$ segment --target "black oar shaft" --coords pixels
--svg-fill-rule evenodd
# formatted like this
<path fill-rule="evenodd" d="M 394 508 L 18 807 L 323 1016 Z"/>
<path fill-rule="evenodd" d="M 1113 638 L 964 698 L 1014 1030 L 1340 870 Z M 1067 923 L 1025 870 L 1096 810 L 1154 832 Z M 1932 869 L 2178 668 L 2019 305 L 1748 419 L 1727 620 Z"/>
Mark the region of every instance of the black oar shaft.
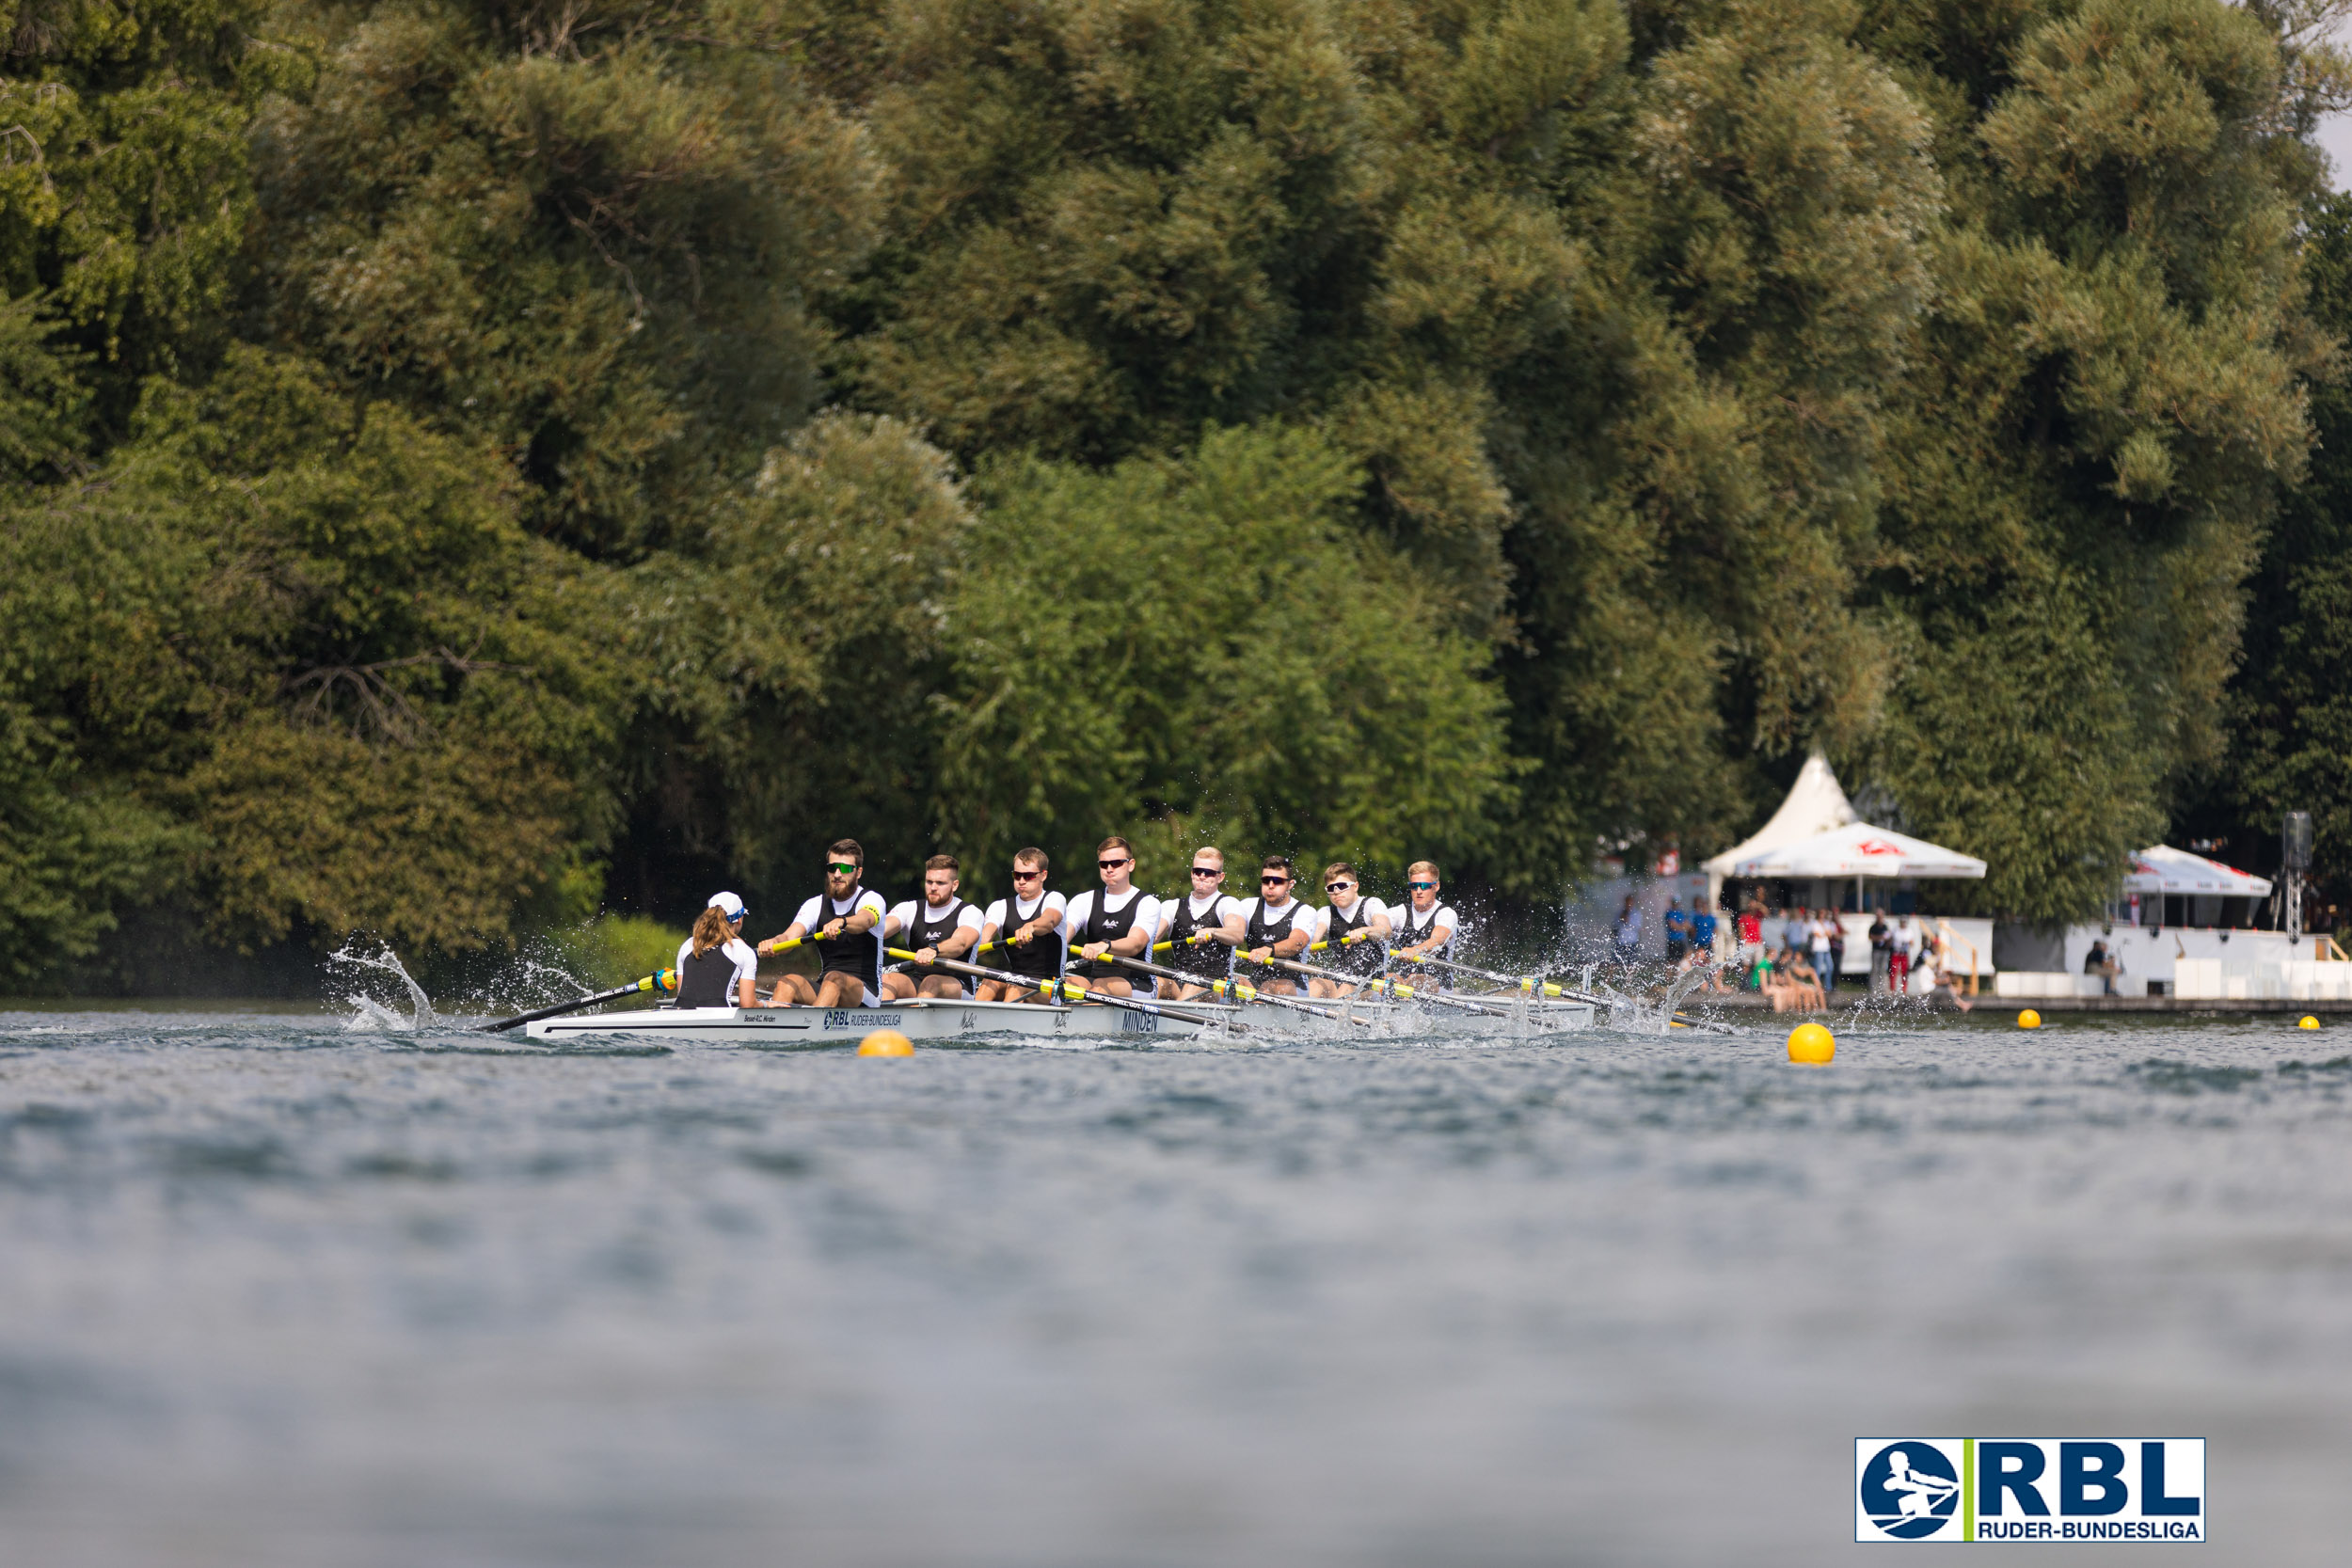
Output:
<path fill-rule="evenodd" d="M 485 1032 L 500 1032 L 540 1020 L 564 1014 L 644 992 L 675 990 L 676 982 L 675 971 L 663 970 L 631 983 L 599 993 L 529 1011 L 482 1026 Z"/>
<path fill-rule="evenodd" d="M 1225 1021 L 1088 990 L 1077 982 L 1066 980 L 1047 980 L 944 958 L 935 958 L 937 967 L 1027 990 L 1044 990 L 1049 996 L 1065 994 L 1070 987 L 1076 986 L 1078 999 L 1109 1005 L 1149 1016 L 1163 1017 L 1204 1027 L 1224 1027 Z M 916 955 L 902 949 L 886 949 L 891 957 L 913 958 Z"/>

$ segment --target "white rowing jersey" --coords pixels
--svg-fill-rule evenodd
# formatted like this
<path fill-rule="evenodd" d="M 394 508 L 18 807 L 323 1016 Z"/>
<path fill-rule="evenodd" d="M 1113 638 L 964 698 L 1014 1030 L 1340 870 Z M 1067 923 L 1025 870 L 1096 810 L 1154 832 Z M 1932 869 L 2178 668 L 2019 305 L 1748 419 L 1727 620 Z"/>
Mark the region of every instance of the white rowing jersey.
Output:
<path fill-rule="evenodd" d="M 1154 895 L 1131 887 L 1126 898 L 1104 903 L 1105 914 L 1116 914 L 1126 911 L 1138 897 L 1142 902 L 1135 911 L 1130 931 L 1140 930 L 1156 936 L 1163 914 L 1162 901 Z M 1107 895 L 1098 889 L 1082 893 L 1067 903 L 1065 913 L 1065 927 L 1070 942 L 1073 947 L 1082 943 L 1082 937 L 1099 898 L 1107 899 Z"/>
<path fill-rule="evenodd" d="M 1064 895 L 1049 891 L 1037 899 L 1016 899 L 1010 925 L 1016 927 L 1037 919 L 1043 909 L 1066 914 L 1067 905 Z M 1008 900 L 1000 897 L 990 904 L 985 912 L 983 925 L 995 929 L 1000 938 L 1009 938 L 1007 912 Z M 1057 958 L 1066 958 L 1068 924 L 1065 918 L 1062 927 L 1050 938 L 1058 944 Z M 1007 949 L 999 948 L 983 957 L 982 961 L 1002 967 Z"/>
<path fill-rule="evenodd" d="M 1350 925 L 1361 925 L 1375 916 L 1385 916 L 1394 923 L 1395 915 L 1381 899 L 1360 895 L 1355 905 L 1343 916 Z M 1327 906 L 1313 911 L 1312 928 L 1317 942 L 1327 937 L 1334 906 Z"/>
<path fill-rule="evenodd" d="M 897 923 L 896 931 L 891 940 L 894 945 L 904 946 L 919 917 L 934 923 L 938 917 L 925 900 L 908 900 L 892 907 L 888 912 L 888 920 Z M 954 929 L 979 931 L 983 926 L 982 913 L 977 906 L 964 902 L 957 915 Z"/>
<path fill-rule="evenodd" d="M 1297 899 L 1287 900 L 1279 906 L 1268 906 L 1261 897 L 1252 897 L 1237 901 L 1236 908 L 1246 937 L 1253 919 L 1262 918 L 1268 927 L 1279 926 L 1287 918 L 1292 921 L 1282 938 L 1278 939 L 1274 944 L 1293 934 L 1305 933 L 1311 939 L 1316 927 L 1318 911 Z"/>
<path fill-rule="evenodd" d="M 1455 911 L 1449 906 L 1438 904 L 1426 914 L 1415 911 L 1409 901 L 1388 911 L 1391 926 L 1391 947 L 1417 946 L 1426 942 L 1434 929 L 1441 928 L 1451 935 L 1459 935 L 1459 922 Z"/>
<path fill-rule="evenodd" d="M 675 971 L 679 977 L 680 1004 L 686 1006 L 734 1006 L 739 1004 L 740 980 L 749 979 L 756 985 L 758 962 L 755 949 L 739 937 L 731 939 L 717 950 L 717 956 L 733 965 L 723 983 L 723 1000 L 712 1002 L 707 994 L 699 994 L 690 1000 L 684 995 L 693 954 L 693 942 L 691 937 L 680 946 L 675 962 Z M 712 956 L 707 953 L 703 963 L 708 964 Z"/>
<path fill-rule="evenodd" d="M 860 888 L 849 900 L 834 900 L 822 895 L 807 899 L 801 907 L 793 922 L 812 936 L 819 926 L 834 918 L 846 918 L 861 909 L 870 910 L 876 917 L 877 928 L 873 934 L 880 936 L 879 925 L 888 914 L 881 894 Z M 820 904 L 827 907 L 824 913 L 819 912 Z"/>

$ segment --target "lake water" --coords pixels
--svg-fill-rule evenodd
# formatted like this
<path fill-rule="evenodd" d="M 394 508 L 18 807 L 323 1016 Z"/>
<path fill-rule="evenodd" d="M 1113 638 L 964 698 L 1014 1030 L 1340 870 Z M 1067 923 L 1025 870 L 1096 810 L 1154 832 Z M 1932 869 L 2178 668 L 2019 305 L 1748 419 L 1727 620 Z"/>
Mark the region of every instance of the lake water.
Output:
<path fill-rule="evenodd" d="M 1989 1021 L 1845 1030 L 1833 1068 L 1790 1068 L 1772 1029 L 1740 1036 L 1135 1051 L 930 1050 L 898 1062 L 825 1053 L 487 1054 L 460 1032 L 350 1034 L 331 1016 L 0 1012 L 0 1563 L 289 1568 L 757 1564 L 1120 1568 L 1123 1565 L 1813 1564 L 1851 1545 L 1851 1438 L 1864 1434 L 2205 1435 L 2216 1561 L 2341 1563 L 2352 1420 L 2352 1040 L 2278 1021 L 2067 1021 L 2031 1035 Z"/>

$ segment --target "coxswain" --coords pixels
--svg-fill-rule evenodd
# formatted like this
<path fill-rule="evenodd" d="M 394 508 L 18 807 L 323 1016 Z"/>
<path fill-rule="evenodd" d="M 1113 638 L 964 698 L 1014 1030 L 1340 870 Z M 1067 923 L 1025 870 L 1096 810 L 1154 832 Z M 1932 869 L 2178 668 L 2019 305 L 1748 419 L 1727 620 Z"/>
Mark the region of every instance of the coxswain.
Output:
<path fill-rule="evenodd" d="M 982 980 L 977 988 L 977 1000 L 1041 1003 L 1056 1000 L 1044 984 L 1060 978 L 1065 956 L 1064 917 L 1066 902 L 1062 895 L 1045 889 L 1050 862 L 1042 848 L 1028 847 L 1015 853 L 1012 863 L 1012 886 L 1007 896 L 992 902 L 983 917 L 982 945 L 993 967 L 1028 977 L 1037 984 L 1020 985 L 1009 981 Z"/>
<path fill-rule="evenodd" d="M 1373 979 L 1383 974 L 1387 960 L 1385 944 L 1392 932 L 1389 913 L 1383 900 L 1361 895 L 1359 876 L 1348 863 L 1333 863 L 1323 873 L 1324 889 L 1331 903 L 1316 918 L 1314 942 L 1321 949 L 1319 966 L 1343 971 Z M 1359 986 L 1316 977 L 1310 980 L 1310 995 L 1330 998 L 1356 995 Z"/>
<path fill-rule="evenodd" d="M 1391 962 L 1401 964 L 1422 958 L 1450 958 L 1452 942 L 1459 930 L 1459 920 L 1454 909 L 1441 903 L 1438 869 L 1431 861 L 1414 862 L 1407 871 L 1408 903 L 1391 911 L 1392 939 L 1390 955 Z M 1450 982 L 1440 979 L 1441 989 Z"/>
<path fill-rule="evenodd" d="M 813 987 L 804 975 L 787 974 L 779 979 L 771 994 L 771 1006 L 879 1006 L 882 953 L 882 926 L 887 912 L 881 895 L 862 886 L 863 849 L 855 840 L 842 839 L 829 847 L 825 866 L 825 891 L 804 902 L 792 925 L 758 947 L 762 956 L 803 938 L 813 939 L 818 957 L 818 980 Z"/>
<path fill-rule="evenodd" d="M 1073 953 L 1069 973 L 1084 981 L 1089 989 L 1118 996 L 1133 995 L 1130 972 L 1110 961 L 1108 956 L 1141 958 L 1155 937 L 1159 923 L 1159 899 L 1132 886 L 1136 862 L 1133 848 L 1125 838 L 1112 835 L 1097 847 L 1100 890 L 1089 890 L 1070 901 L 1064 913 Z"/>
<path fill-rule="evenodd" d="M 983 925 L 981 911 L 958 896 L 960 865 L 955 857 L 940 853 L 925 862 L 922 899 L 903 902 L 889 911 L 883 929 L 892 945 L 916 952 L 916 962 L 905 968 L 887 971 L 882 976 L 882 992 L 886 999 L 902 1000 L 918 996 L 946 1000 L 967 999 L 973 991 L 970 977 L 938 967 L 938 958 L 961 959 L 980 942 Z"/>
<path fill-rule="evenodd" d="M 1239 901 L 1227 915 L 1226 937 L 1238 951 L 1236 962 L 1254 966 L 1248 978 L 1271 994 L 1295 994 L 1299 987 L 1285 974 L 1269 968 L 1273 958 L 1297 959 L 1313 939 L 1314 921 L 1308 906 L 1292 896 L 1295 879 L 1292 863 L 1287 857 L 1277 855 L 1263 860 L 1259 896 Z"/>
<path fill-rule="evenodd" d="M 1162 999 L 1193 1000 L 1210 994 L 1210 983 L 1230 979 L 1232 968 L 1232 945 L 1224 929 L 1232 902 L 1221 890 L 1226 874 L 1221 850 L 1205 846 L 1193 853 L 1188 873 L 1190 895 L 1168 899 L 1160 905 L 1160 927 L 1153 942 L 1167 949 L 1158 955 L 1163 967 L 1179 970 L 1199 980 L 1181 982 L 1162 976 L 1155 989 Z"/>
<path fill-rule="evenodd" d="M 741 899 L 730 891 L 714 894 L 676 957 L 677 991 L 675 1006 L 683 1008 L 757 1007 L 756 990 L 757 957 L 741 936 L 747 911 Z"/>

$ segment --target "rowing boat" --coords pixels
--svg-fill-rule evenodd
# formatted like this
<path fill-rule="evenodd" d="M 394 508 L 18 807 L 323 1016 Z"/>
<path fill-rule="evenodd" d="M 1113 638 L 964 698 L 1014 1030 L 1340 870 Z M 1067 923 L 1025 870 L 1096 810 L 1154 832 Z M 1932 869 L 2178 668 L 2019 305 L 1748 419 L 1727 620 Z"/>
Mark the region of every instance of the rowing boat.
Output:
<path fill-rule="evenodd" d="M 872 1007 L 689 1008 L 659 1007 L 619 1013 L 543 1019 L 528 1024 L 528 1037 L 554 1041 L 629 1036 L 671 1042 L 803 1048 L 853 1045 L 878 1030 L 892 1030 L 917 1040 L 993 1034 L 1091 1039 L 1109 1037 L 1185 1037 L 1202 1033 L 1201 1023 L 1105 1006 L 1071 1006 L 927 998 L 887 1003 Z M 1231 1007 L 1200 1006 L 1189 1009 L 1214 1020 L 1235 1011 Z"/>
<path fill-rule="evenodd" d="M 991 1035 L 1139 1044 L 1224 1033 L 1219 1024 L 1245 1019 L 1253 1033 L 1328 1033 L 1339 1023 L 1265 1006 L 1198 1002 L 1183 1004 L 1184 1011 L 1205 1018 L 1208 1023 L 1104 1006 L 1057 1006 L 926 998 L 887 1003 L 872 1007 L 693 1008 L 656 1007 L 631 1011 L 540 1019 L 527 1024 L 528 1037 L 556 1042 L 628 1037 L 676 1044 L 746 1045 L 783 1049 L 852 1046 L 878 1030 L 893 1030 L 918 1041 Z M 1396 1035 L 1514 1033 L 1515 1022 L 1542 1032 L 1587 1029 L 1594 1023 L 1594 1009 L 1583 1004 L 1498 999 L 1497 1011 L 1510 1010 L 1511 1020 L 1451 1016 L 1406 1005 L 1327 1003 L 1322 1006 L 1352 1012 Z"/>

